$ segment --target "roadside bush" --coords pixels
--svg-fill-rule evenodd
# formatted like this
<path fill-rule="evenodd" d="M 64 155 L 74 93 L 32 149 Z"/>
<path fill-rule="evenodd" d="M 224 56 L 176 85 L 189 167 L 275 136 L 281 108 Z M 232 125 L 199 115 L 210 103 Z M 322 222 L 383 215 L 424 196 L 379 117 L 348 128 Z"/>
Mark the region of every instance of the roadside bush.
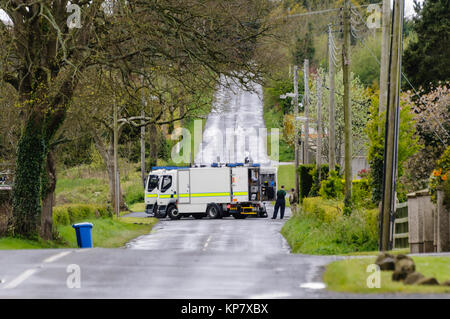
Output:
<path fill-rule="evenodd" d="M 342 215 L 344 204 L 340 201 L 330 200 L 324 199 L 320 197 L 308 197 L 310 198 L 305 198 L 302 204 L 302 208 L 304 213 L 308 214 L 312 214 L 320 220 L 324 222 L 331 222 L 335 220 L 338 216 Z"/>
<path fill-rule="evenodd" d="M 304 165 L 299 165 L 298 169 L 299 177 L 299 198 L 300 202 L 306 197 L 309 195 L 312 186 L 313 180 L 312 175 L 310 174 L 313 169 L 314 171 L 315 165 L 313 164 L 302 164 Z"/>
<path fill-rule="evenodd" d="M 372 199 L 371 200 L 372 188 L 369 179 L 365 178 L 358 180 L 353 180 L 352 183 L 352 202 L 355 208 L 356 207 L 363 207 L 367 208 L 374 207 L 374 205 Z"/>
<path fill-rule="evenodd" d="M 128 206 L 138 202 L 144 202 L 145 198 L 144 197 L 144 188 L 142 183 L 132 183 L 125 191 L 125 201 Z"/>
<path fill-rule="evenodd" d="M 343 216 L 343 202 L 335 200 L 328 200 L 317 197 L 304 199 L 302 207 L 302 213 L 289 219 L 283 227 L 281 232 L 288 242 L 291 248 L 293 253 L 318 254 L 326 255 L 333 254 L 341 254 L 366 251 L 373 251 L 377 249 L 378 243 L 378 209 L 355 209 L 351 216 Z"/>
<path fill-rule="evenodd" d="M 111 218 L 113 215 L 112 209 L 108 206 L 104 206 L 88 204 L 74 204 L 68 205 L 58 206 L 53 209 L 53 226 L 66 225 L 86 219 L 91 218 Z"/>
<path fill-rule="evenodd" d="M 319 192 L 320 196 L 321 196 L 326 199 L 335 199 L 335 198 L 339 199 L 343 197 L 344 189 L 344 184 L 342 180 L 338 175 L 336 171 L 335 172 L 334 170 L 330 172 L 330 176 L 325 180 L 321 181 L 321 186 Z"/>
<path fill-rule="evenodd" d="M 322 164 L 320 168 L 320 172 L 321 172 L 319 181 L 319 171 L 315 165 L 314 169 L 309 173 L 312 175 L 313 182 L 312 180 L 312 186 L 308 196 L 317 196 L 319 195 L 320 185 L 322 181 L 327 179 L 328 177 L 329 172 L 329 168 L 328 164 Z"/>

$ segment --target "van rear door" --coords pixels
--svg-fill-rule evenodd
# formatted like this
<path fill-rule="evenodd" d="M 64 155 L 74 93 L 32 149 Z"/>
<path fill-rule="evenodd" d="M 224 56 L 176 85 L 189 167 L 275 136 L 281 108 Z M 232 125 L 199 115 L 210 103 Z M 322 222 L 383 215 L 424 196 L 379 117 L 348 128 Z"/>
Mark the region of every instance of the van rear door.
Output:
<path fill-rule="evenodd" d="M 177 189 L 178 199 L 178 203 L 183 204 L 191 203 L 190 202 L 190 170 L 178 170 L 178 182 Z"/>

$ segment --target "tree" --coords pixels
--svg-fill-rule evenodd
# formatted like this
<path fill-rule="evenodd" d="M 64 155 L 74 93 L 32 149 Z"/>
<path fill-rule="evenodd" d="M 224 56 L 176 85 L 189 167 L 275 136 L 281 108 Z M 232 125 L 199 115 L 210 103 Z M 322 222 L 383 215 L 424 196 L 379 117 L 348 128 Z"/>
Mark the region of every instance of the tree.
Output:
<path fill-rule="evenodd" d="M 430 84 L 436 85 L 438 81 L 445 81 L 450 80 L 450 57 L 448 53 L 450 50 L 450 0 L 425 0 L 422 6 L 416 2 L 414 7 L 417 15 L 413 20 L 413 29 L 417 34 L 417 40 L 410 44 L 405 51 L 403 61 L 404 70 L 412 84 L 418 87 L 430 88 Z"/>
<path fill-rule="evenodd" d="M 296 39 L 294 48 L 292 54 L 294 59 L 293 63 L 297 65 L 302 65 L 304 60 L 307 59 L 312 62 L 314 58 L 315 53 L 315 49 L 313 41 L 313 27 L 311 22 L 309 22 L 307 31 L 302 37 L 300 34 L 296 34 Z"/>
<path fill-rule="evenodd" d="M 409 187 L 411 191 L 428 187 L 428 180 L 432 171 L 436 164 L 436 162 L 443 153 L 448 145 L 450 145 L 450 93 L 449 82 L 435 87 L 431 87 L 429 94 L 423 91 L 419 92 L 420 99 L 410 93 L 409 96 L 410 102 L 414 107 L 414 118 L 417 128 L 415 135 L 422 147 L 418 152 L 410 157 L 406 164 L 406 173 L 403 180 Z"/>
<path fill-rule="evenodd" d="M 17 148 L 16 171 L 13 195 L 14 233 L 33 238 L 40 232 L 43 238 L 51 238 L 52 197 L 56 182 L 54 157 L 48 155 L 56 141 L 55 137 L 66 116 L 67 110 L 81 77 L 89 68 L 101 65 L 118 70 L 125 82 L 130 74 L 139 74 L 145 60 L 145 66 L 165 70 L 167 76 L 177 79 L 186 74 L 201 76 L 205 79 L 215 79 L 219 73 L 237 77 L 243 85 L 257 77 L 263 67 L 252 60 L 256 40 L 264 34 L 268 26 L 262 22 L 267 12 L 267 2 L 232 0 L 226 2 L 210 0 L 200 2 L 191 0 L 181 2 L 173 0 L 159 1 L 129 1 L 121 0 L 105 3 L 112 5 L 106 10 L 102 1 L 70 1 L 70 8 L 76 5 L 81 9 L 79 28 L 67 24 L 69 0 L 38 0 L 34 1 L 0 0 L 0 7 L 11 21 L 0 21 L 0 39 L 6 50 L 1 51 L 1 77 L 17 91 L 23 115 L 23 128 Z M 259 21 L 259 27 L 249 26 L 246 22 Z M 48 223 L 41 223 L 41 215 Z"/>
<path fill-rule="evenodd" d="M 382 194 L 383 173 L 385 124 L 385 112 L 379 114 L 378 105 L 378 92 L 373 91 L 371 95 L 372 105 L 371 103 L 369 119 L 366 130 L 369 140 L 367 144 L 368 148 L 368 160 L 370 167 L 370 182 L 372 186 L 372 202 L 377 203 L 381 200 Z M 397 185 L 397 191 L 399 193 L 399 199 L 404 200 L 406 194 L 400 194 L 403 190 L 401 182 L 402 178 L 405 173 L 405 166 L 407 162 L 420 148 L 416 132 L 416 123 L 414 120 L 414 105 L 411 100 L 411 96 L 410 92 L 404 92 L 401 96 L 399 132 L 398 157 L 397 170 L 398 177 L 400 181 Z"/>

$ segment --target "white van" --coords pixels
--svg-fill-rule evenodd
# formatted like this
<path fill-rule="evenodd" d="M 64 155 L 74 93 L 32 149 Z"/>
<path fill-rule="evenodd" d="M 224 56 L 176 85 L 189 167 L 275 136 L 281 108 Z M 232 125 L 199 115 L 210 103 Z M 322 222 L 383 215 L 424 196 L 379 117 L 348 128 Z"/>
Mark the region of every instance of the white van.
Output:
<path fill-rule="evenodd" d="M 181 168 L 177 167 L 156 167 L 149 176 L 146 191 L 146 213 L 159 218 L 163 218 L 167 216 L 172 219 L 178 219 L 184 216 L 192 216 L 199 219 L 204 217 L 217 218 L 232 216 L 239 219 L 252 215 L 262 217 L 267 217 L 265 202 L 275 200 L 277 181 L 277 168 L 264 168 L 256 164 L 246 165 L 237 163 L 220 165 L 216 164 L 206 167 Z M 158 181 L 158 186 L 153 188 L 148 186 L 153 185 Z"/>

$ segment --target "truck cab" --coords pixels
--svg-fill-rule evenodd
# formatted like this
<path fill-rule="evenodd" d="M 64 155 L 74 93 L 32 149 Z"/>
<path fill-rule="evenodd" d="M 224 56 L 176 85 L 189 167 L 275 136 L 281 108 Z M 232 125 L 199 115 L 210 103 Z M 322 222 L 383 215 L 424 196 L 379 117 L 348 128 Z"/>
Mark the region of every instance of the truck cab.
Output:
<path fill-rule="evenodd" d="M 161 181 L 162 170 L 152 170 L 148 176 L 145 187 L 145 201 L 146 207 L 145 212 L 150 215 L 154 215 L 157 205 L 156 205 L 159 193 L 159 189 Z"/>
<path fill-rule="evenodd" d="M 161 218 L 166 217 L 167 213 L 167 207 L 172 203 L 176 203 L 177 197 L 176 186 L 177 188 L 177 174 L 176 170 L 164 170 L 160 176 L 160 186 L 158 192 L 159 194 L 157 200 L 157 209 L 156 216 Z"/>

